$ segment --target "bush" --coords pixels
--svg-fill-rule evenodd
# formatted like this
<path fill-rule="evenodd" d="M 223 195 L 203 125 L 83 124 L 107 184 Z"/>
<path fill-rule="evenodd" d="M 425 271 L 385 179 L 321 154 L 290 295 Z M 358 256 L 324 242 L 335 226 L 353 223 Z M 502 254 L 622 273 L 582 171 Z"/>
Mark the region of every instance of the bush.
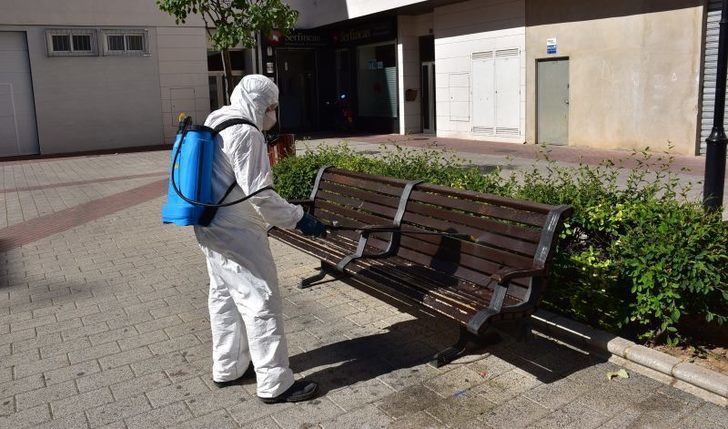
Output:
<path fill-rule="evenodd" d="M 318 168 L 325 165 L 412 180 L 417 179 L 441 185 L 531 200 L 551 204 L 570 204 L 576 209 L 562 232 L 551 281 L 544 299 L 545 307 L 623 335 L 648 342 L 674 344 L 684 337 L 680 329 L 680 321 L 698 316 L 712 323 L 724 324 L 728 315 L 728 227 L 718 215 L 706 215 L 699 206 L 686 200 L 687 189 L 679 188 L 677 179 L 670 171 L 672 158 L 654 158 L 647 150 L 638 155 L 638 167 L 630 170 L 609 163 L 599 166 L 560 167 L 546 158 L 546 167 L 508 175 L 498 168 L 484 171 L 448 153 L 436 150 L 386 149 L 378 158 L 357 153 L 345 145 L 306 152 L 304 156 L 285 159 L 273 168 L 277 190 L 286 198 L 307 198 Z M 621 177 L 625 183 L 618 187 Z"/>

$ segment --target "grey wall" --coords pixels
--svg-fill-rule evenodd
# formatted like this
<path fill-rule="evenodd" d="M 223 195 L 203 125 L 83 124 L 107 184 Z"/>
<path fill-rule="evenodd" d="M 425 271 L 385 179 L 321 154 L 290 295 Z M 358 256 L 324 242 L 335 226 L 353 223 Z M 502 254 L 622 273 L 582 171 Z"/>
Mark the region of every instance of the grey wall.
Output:
<path fill-rule="evenodd" d="M 37 25 L 41 26 L 52 25 L 112 25 L 169 26 L 175 26 L 174 19 L 157 9 L 156 0 L 3 0 L 0 3 L 0 25 Z M 187 22 L 187 26 L 202 26 L 202 20 L 193 15 Z"/>
<path fill-rule="evenodd" d="M 191 17 L 185 25 L 177 26 L 172 18 L 158 10 L 154 0 L 0 0 L 0 31 L 26 31 L 36 111 L 40 153 L 46 154 L 152 145 L 170 143 L 176 129 L 176 117 L 180 110 L 192 115 L 196 121 L 202 121 L 209 111 L 209 104 L 205 31 L 199 18 Z M 111 28 L 140 28 L 148 30 L 149 56 L 141 56 L 48 57 L 46 48 L 45 29 L 66 27 Z"/>
<path fill-rule="evenodd" d="M 150 56 L 48 57 L 44 28 L 30 26 L 28 33 L 29 54 L 33 80 L 40 150 L 44 154 L 136 146 L 155 145 L 162 143 L 162 109 L 160 95 L 159 63 L 157 56 L 156 31 L 153 27 L 147 30 Z"/>

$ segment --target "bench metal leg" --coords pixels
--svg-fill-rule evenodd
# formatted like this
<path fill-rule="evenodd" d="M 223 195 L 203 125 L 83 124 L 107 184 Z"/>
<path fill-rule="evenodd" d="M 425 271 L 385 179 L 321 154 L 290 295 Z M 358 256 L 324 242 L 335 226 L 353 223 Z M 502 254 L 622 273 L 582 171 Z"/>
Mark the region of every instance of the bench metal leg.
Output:
<path fill-rule="evenodd" d="M 316 269 L 320 272 L 309 277 L 302 279 L 299 285 L 299 289 L 305 289 L 311 287 L 315 283 L 324 279 L 328 275 L 334 275 L 338 274 L 334 269 L 330 267 L 323 263 L 321 263 L 321 266 Z"/>
<path fill-rule="evenodd" d="M 527 343 L 533 338 L 532 328 L 532 324 L 529 315 L 521 322 L 520 326 L 518 340 Z"/>
<path fill-rule="evenodd" d="M 459 337 L 455 344 L 437 353 L 430 362 L 430 365 L 439 368 L 466 354 L 469 344 L 485 345 L 494 344 L 501 340 L 500 336 L 494 332 L 490 332 L 483 336 L 477 336 L 471 333 L 464 327 L 460 327 Z"/>
<path fill-rule="evenodd" d="M 437 353 L 430 362 L 430 365 L 438 368 L 451 362 L 464 354 L 464 353 L 467 348 L 468 344 L 474 336 L 461 326 L 458 340 L 455 344 Z"/>

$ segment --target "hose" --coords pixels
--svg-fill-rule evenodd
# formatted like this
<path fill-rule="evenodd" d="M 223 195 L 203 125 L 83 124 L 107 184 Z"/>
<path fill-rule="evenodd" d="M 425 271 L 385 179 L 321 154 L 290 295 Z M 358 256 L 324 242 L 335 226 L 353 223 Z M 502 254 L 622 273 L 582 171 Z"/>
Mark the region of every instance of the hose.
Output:
<path fill-rule="evenodd" d="M 170 179 L 174 190 L 181 199 L 190 204 L 203 207 L 216 208 L 226 207 L 241 203 L 253 197 L 266 190 L 274 190 L 273 186 L 266 186 L 244 197 L 234 201 L 226 203 L 221 203 L 215 204 L 205 203 L 193 200 L 184 196 L 177 185 L 175 178 L 175 167 L 190 124 L 191 124 L 191 117 L 188 116 L 180 127 L 182 133 L 178 147 L 173 158 L 170 175 Z"/>
<path fill-rule="evenodd" d="M 381 230 L 368 230 L 372 233 L 380 232 L 381 233 L 385 233 L 396 232 L 402 235 L 435 235 L 470 240 L 473 238 L 469 234 L 433 231 L 426 231 L 404 230 L 394 227 L 390 228 L 385 228 Z M 366 228 L 358 227 L 340 226 L 336 220 L 331 224 L 324 224 L 327 230 L 334 231 L 352 231 L 360 233 L 367 230 Z"/>

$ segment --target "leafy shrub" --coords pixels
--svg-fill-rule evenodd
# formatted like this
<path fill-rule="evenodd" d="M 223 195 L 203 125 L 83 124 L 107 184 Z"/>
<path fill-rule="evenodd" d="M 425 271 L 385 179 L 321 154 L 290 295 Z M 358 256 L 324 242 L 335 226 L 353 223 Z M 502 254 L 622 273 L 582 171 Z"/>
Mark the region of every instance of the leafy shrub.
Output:
<path fill-rule="evenodd" d="M 335 147 L 324 147 L 301 156 L 285 159 L 273 168 L 277 190 L 286 198 L 304 198 L 308 196 L 318 169 L 325 165 L 410 180 L 417 179 L 441 185 L 531 200 L 551 204 L 571 204 L 576 210 L 561 233 L 561 244 L 555 259 L 551 282 L 544 299 L 545 306 L 572 317 L 630 337 L 654 343 L 663 342 L 674 344 L 682 338 L 679 323 L 687 317 L 704 317 L 707 321 L 724 324 L 728 316 L 728 227 L 718 215 L 706 215 L 699 206 L 687 200 L 687 189 L 680 187 L 677 178 L 671 171 L 672 157 L 656 157 L 646 150 L 636 156 L 637 168 L 626 169 L 608 162 L 599 166 L 580 165 L 576 168 L 561 167 L 548 159 L 548 153 L 544 151 L 545 167 L 536 166 L 524 172 L 507 174 L 498 168 L 485 171 L 441 150 L 385 149 L 380 157 L 363 155 L 342 144 Z"/>

